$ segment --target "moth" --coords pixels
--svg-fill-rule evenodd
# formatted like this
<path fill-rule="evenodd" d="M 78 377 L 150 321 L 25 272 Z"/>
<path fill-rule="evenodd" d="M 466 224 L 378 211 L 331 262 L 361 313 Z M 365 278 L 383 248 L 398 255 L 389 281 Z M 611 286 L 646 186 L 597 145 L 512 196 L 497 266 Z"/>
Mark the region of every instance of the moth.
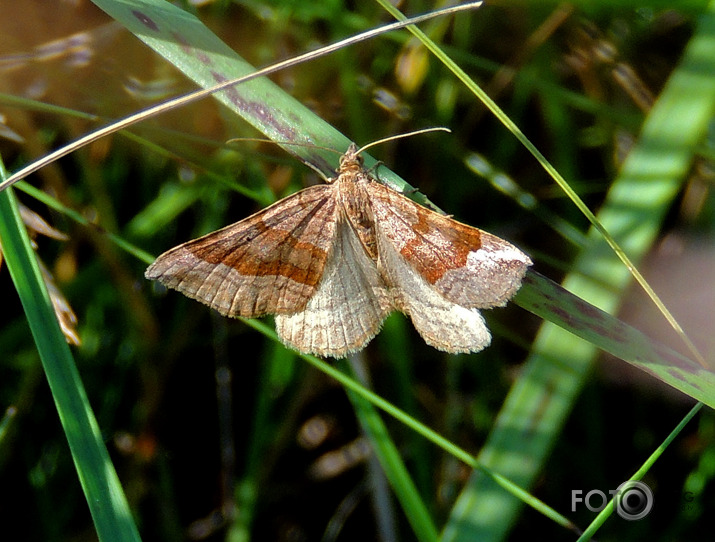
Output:
<path fill-rule="evenodd" d="M 428 209 L 379 182 L 373 172 L 366 169 L 357 147 L 353 142 L 341 158 L 336 175 L 325 184 L 309 187 L 293 194 L 239 222 L 176 247 L 159 256 L 144 275 L 209 306 L 225 316 L 252 318 L 274 313 L 277 334 L 286 345 L 300 352 L 339 358 L 364 348 L 377 334 L 387 316 L 395 310 L 406 314 L 425 341 L 436 348 L 450 353 L 477 352 L 489 345 L 492 337 L 479 310 L 504 305 L 518 290 L 527 269 L 532 263 L 529 257 L 507 241 Z"/>

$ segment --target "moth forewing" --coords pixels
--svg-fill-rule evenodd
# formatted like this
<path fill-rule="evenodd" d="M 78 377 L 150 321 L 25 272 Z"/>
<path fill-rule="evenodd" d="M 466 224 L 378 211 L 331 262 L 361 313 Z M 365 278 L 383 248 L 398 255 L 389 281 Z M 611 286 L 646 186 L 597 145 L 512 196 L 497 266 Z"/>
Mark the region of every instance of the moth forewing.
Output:
<path fill-rule="evenodd" d="M 255 317 L 273 313 L 282 314 L 302 310 L 316 291 L 326 260 L 334 241 L 336 204 L 330 185 L 317 185 L 291 195 L 241 221 L 178 246 L 160 255 L 144 275 L 210 306 L 225 316 Z"/>

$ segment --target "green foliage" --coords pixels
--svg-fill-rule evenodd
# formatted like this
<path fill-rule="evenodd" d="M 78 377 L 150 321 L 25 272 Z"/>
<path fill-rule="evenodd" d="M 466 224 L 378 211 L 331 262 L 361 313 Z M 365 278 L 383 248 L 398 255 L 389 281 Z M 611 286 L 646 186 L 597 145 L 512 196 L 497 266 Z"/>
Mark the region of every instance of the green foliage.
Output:
<path fill-rule="evenodd" d="M 11 510 L 10 529 L 25 525 L 24 540 L 95 539 L 82 490 L 100 540 L 157 539 L 345 539 L 492 540 L 533 536 L 570 539 L 580 527 L 602 539 L 697 539 L 712 502 L 713 414 L 707 409 L 689 426 L 692 399 L 715 407 L 715 373 L 690 348 L 623 320 L 617 311 L 630 297 L 631 262 L 639 265 L 672 227 L 697 231 L 711 241 L 713 208 L 703 156 L 713 156 L 707 133 L 715 102 L 715 5 L 684 3 L 681 15 L 652 7 L 577 3 L 573 9 L 549 5 L 493 6 L 420 25 L 425 34 L 391 33 L 272 75 L 274 82 L 258 78 L 142 125 L 81 151 L 40 172 L 45 191 L 20 183 L 26 205 L 54 210 L 53 223 L 71 235 L 67 244 L 41 241 L 38 248 L 76 312 L 82 344 L 71 353 L 61 338 L 9 192 L 0 193 L 0 237 L 12 279 L 3 281 L 5 306 L 0 334 L 2 404 L 13 406 L 0 423 L 0 510 Z M 435 123 L 448 125 L 453 135 L 434 134 L 384 145 L 379 176 L 393 186 L 407 187 L 392 168 L 461 220 L 512 239 L 538 262 L 513 305 L 487 313 L 495 344 L 478 355 L 449 357 L 423 346 L 403 317 L 393 316 L 367 352 L 338 367 L 284 350 L 265 321 L 225 322 L 197 304 L 144 282 L 143 270 L 153 254 L 239 219 L 304 184 L 307 169 L 266 145 L 228 139 L 264 135 L 326 174 L 352 138 L 361 143 Z M 182 76 L 203 88 L 253 72 L 254 68 L 389 21 L 389 4 L 362 4 L 353 13 L 340 3 L 250 2 L 184 11 L 163 0 L 94 1 L 132 34 L 120 34 L 115 25 L 90 32 L 90 50 L 103 56 L 82 70 L 77 63 L 52 64 L 67 87 L 40 102 L 27 98 L 22 71 L 0 103 L 29 116 L 11 116 L 5 124 L 18 131 L 30 117 L 38 132 L 21 134 L 30 143 L 0 146 L 19 166 L 50 140 L 50 148 L 90 130 L 88 111 L 114 119 L 145 107 L 142 99 L 158 91 L 163 100 L 189 89 Z M 633 475 L 653 487 L 658 513 L 632 523 L 572 506 L 572 490 L 613 489 Z M 630 68 L 658 90 L 658 102 L 640 111 L 619 83 Z M 613 163 L 617 137 L 627 130 L 637 137 L 625 163 Z M 699 214 L 674 216 L 678 201 L 700 188 Z M 489 185 L 474 175 L 476 150 L 490 159 Z M 540 41 L 537 27 L 550 16 L 559 30 Z M 622 360 L 595 368 L 601 350 Z M 584 28 L 603 32 L 584 49 Z M 638 309 L 657 316 L 659 307 L 647 300 Z M 337 151 L 295 146 L 293 142 L 311 142 Z M 616 55 L 599 64 L 605 50 L 615 43 Z M 38 63 L 54 61 L 29 45 Z M 311 427 L 322 427 L 322 440 L 311 441 Z M 77 50 L 67 46 L 58 57 L 70 59 Z M 40 361 L 52 395 L 41 386 Z M 631 375 L 626 388 L 613 373 Z M 709 284 L 693 277 L 692 291 Z"/>

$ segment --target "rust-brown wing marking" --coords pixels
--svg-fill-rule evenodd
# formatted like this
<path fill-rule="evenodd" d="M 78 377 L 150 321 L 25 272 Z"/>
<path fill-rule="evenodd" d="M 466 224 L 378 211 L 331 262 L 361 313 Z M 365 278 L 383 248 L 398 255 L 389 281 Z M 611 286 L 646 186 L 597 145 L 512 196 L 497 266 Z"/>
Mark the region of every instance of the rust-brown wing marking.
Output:
<path fill-rule="evenodd" d="M 145 275 L 210 306 L 226 316 L 258 317 L 267 314 L 281 314 L 302 311 L 316 291 L 334 242 L 336 223 L 336 204 L 330 185 L 319 185 L 302 190 L 239 222 L 195 240 L 185 243 L 162 254 L 147 270 Z"/>
<path fill-rule="evenodd" d="M 419 275 L 447 300 L 467 308 L 487 308 L 504 305 L 518 290 L 526 270 L 532 263 L 528 256 L 506 241 L 481 230 L 469 226 L 425 208 L 396 192 L 376 182 L 371 182 L 368 187 L 377 226 L 384 236 Z"/>
<path fill-rule="evenodd" d="M 489 345 L 492 337 L 478 309 L 502 305 L 515 293 L 528 266 L 532 263 L 527 256 L 507 242 L 422 207 L 394 191 L 376 183 L 369 183 L 368 188 L 374 215 L 379 258 L 378 267 L 390 289 L 396 308 L 409 315 L 415 327 L 427 343 L 443 351 L 454 353 L 479 351 Z"/>

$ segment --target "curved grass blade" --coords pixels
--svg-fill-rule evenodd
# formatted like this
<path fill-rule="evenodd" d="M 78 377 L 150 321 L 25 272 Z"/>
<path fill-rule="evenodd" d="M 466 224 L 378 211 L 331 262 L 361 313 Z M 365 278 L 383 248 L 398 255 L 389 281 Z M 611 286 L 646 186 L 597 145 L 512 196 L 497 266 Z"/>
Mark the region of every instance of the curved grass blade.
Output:
<path fill-rule="evenodd" d="M 20 298 L 41 359 L 89 508 L 100 541 L 139 541 L 139 535 L 119 480 L 111 462 L 71 353 L 59 326 L 27 233 L 20 217 L 13 191 L 9 189 L 0 193 L 0 242 L 9 271 Z"/>
<path fill-rule="evenodd" d="M 713 113 L 715 102 L 715 2 L 711 2 L 700 21 L 679 65 L 673 73 L 644 124 L 639 141 L 629 155 L 598 216 L 603 228 L 611 232 L 632 259 L 638 261 L 653 244 L 667 210 L 676 196 Z M 513 386 L 479 460 L 523 487 L 530 487 L 544 464 L 581 388 L 592 368 L 597 351 L 596 345 L 575 338 L 564 329 L 546 322 L 540 332 L 520 378 Z M 486 477 L 474 475 L 455 506 L 444 540 L 502 539 L 513 524 L 522 506 L 518 501 L 498 488 Z M 589 242 L 563 284 L 570 292 L 596 304 L 606 312 L 615 312 L 631 276 L 596 230 L 589 233 Z M 686 370 L 680 361 L 653 359 L 637 365 L 645 369 L 657 369 L 659 378 L 696 398 L 706 394 L 707 403 L 712 405 L 712 395 L 701 386 L 711 387 L 712 374 L 691 362 Z M 634 343 L 634 354 L 643 362 L 651 349 Z M 572 313 L 564 309 L 563 314 L 566 325 Z M 527 289 L 519 297 L 527 300 L 531 294 Z"/>
<path fill-rule="evenodd" d="M 438 541 L 438 532 L 425 504 L 422 499 L 385 425 L 374 406 L 367 400 L 353 391 L 346 389 L 348 395 L 364 432 L 369 439 L 373 450 L 392 488 L 401 504 L 416 537 L 421 541 Z M 356 375 L 355 369 L 342 362 L 342 369 L 355 379 Z"/>
<path fill-rule="evenodd" d="M 369 416 L 371 421 L 380 419 L 374 409 L 378 408 L 470 467 L 478 470 L 491 479 L 496 485 L 564 527 L 570 529 L 574 527 L 567 518 L 537 499 L 531 496 L 524 490 L 502 476 L 481 465 L 472 455 L 452 443 L 434 431 L 348 376 L 328 363 L 312 355 L 300 354 L 301 358 L 340 383 L 350 394 L 352 398 L 360 398 L 361 402 L 360 408 L 370 409 Z M 386 473 L 389 479 L 398 479 L 403 476 L 404 466 L 400 466 L 393 455 L 394 445 L 389 436 L 379 425 L 374 427 L 375 434 L 381 434 L 380 438 L 371 441 L 372 445 L 382 448 L 378 453 L 392 456 L 391 460 L 382 465 L 387 471 L 394 467 L 397 471 Z M 243 319 L 248 326 L 277 341 L 277 333 L 263 322 L 253 319 Z M 419 512 L 421 508 L 413 508 Z M 410 513 L 410 507 L 406 512 Z M 377 423 L 382 424 L 381 420 Z"/>
<path fill-rule="evenodd" d="M 550 318 L 552 317 L 556 320 L 558 320 L 558 313 L 554 313 L 546 316 Z M 287 111 L 290 111 L 292 106 L 288 106 L 284 104 L 279 104 L 278 106 L 279 108 L 283 106 L 288 107 Z M 315 116 L 310 113 L 309 118 L 311 117 L 315 118 Z M 544 294 L 547 292 L 545 291 L 543 292 L 537 292 L 540 294 Z M 528 290 L 524 293 L 529 293 Z M 145 5 L 147 4 L 143 3 L 141 4 Z M 337 148 L 340 145 L 336 145 Z"/>
<path fill-rule="evenodd" d="M 630 479 L 634 481 L 640 480 L 648 471 L 662 454 L 675 439 L 702 408 L 703 404 L 698 402 L 668 436 L 661 445 L 656 448 L 656 449 L 641 467 Z M 577 542 L 588 542 L 613 512 L 614 508 L 614 500 L 612 499 L 580 536 Z"/>

